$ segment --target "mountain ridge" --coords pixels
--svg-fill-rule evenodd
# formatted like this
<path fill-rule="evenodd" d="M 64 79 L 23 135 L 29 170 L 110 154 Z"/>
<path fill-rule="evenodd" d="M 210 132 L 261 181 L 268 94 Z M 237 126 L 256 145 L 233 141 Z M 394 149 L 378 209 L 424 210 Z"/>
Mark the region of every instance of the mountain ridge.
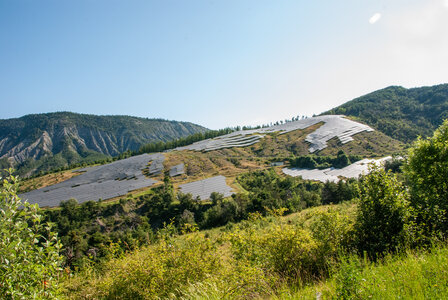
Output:
<path fill-rule="evenodd" d="M 51 113 L 26 115 L 18 118 L 0 120 L 0 159 L 6 160 L 12 165 L 19 165 L 31 160 L 36 160 L 60 154 L 67 164 L 83 161 L 86 157 L 94 155 L 95 157 L 108 156 L 115 156 L 128 150 L 135 151 L 144 144 L 149 142 L 168 141 L 187 136 L 195 133 L 208 131 L 205 127 L 188 122 L 171 121 L 160 119 L 152 119 L 127 116 L 100 116 L 74 113 L 70 112 L 55 112 Z"/>
<path fill-rule="evenodd" d="M 439 84 L 439 85 L 410 88 L 409 89 L 399 86 L 390 86 L 367 94 L 356 98 L 321 114 L 343 114 L 347 116 L 353 117 L 396 139 L 409 144 L 419 136 L 426 137 L 430 136 L 435 129 L 442 124 L 443 120 L 448 118 L 448 84 Z"/>

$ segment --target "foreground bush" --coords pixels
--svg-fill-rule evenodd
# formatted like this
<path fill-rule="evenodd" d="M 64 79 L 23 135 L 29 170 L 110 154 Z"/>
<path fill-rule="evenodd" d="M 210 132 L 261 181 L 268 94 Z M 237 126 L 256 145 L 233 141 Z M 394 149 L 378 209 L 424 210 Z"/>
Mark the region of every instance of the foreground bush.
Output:
<path fill-rule="evenodd" d="M 358 249 L 361 253 L 364 251 L 368 253 L 370 257 L 374 257 L 380 254 L 396 250 L 400 247 L 406 247 L 413 236 L 414 227 L 412 210 L 407 199 L 408 195 L 394 173 L 384 171 L 382 168 L 374 167 L 371 171 L 360 183 L 360 194 L 358 204 L 358 214 L 356 224 L 356 233 L 358 241 Z"/>
<path fill-rule="evenodd" d="M 343 217 L 338 211 L 329 207 L 325 207 L 294 216 L 294 221 L 288 222 L 279 217 L 269 217 L 261 218 L 259 214 L 255 214 L 251 221 L 244 221 L 238 224 L 206 232 L 197 232 L 175 237 L 162 237 L 159 242 L 131 253 L 122 258 L 110 260 L 100 271 L 80 273 L 66 280 L 67 293 L 71 298 L 142 299 L 192 297 L 200 298 L 206 295 L 212 295 L 217 299 L 239 299 L 272 296 L 286 284 L 306 282 L 311 282 L 328 274 L 329 262 L 337 257 L 341 242 L 345 239 L 353 221 Z M 332 229 L 318 235 L 319 229 L 329 224 Z"/>
<path fill-rule="evenodd" d="M 60 292 L 58 286 L 58 274 L 62 259 L 59 253 L 60 245 L 56 237 L 50 230 L 50 226 L 41 223 L 41 216 L 37 205 L 31 205 L 26 202 L 22 202 L 16 195 L 17 186 L 15 177 L 10 175 L 1 182 L 0 195 L 0 298 L 5 299 L 56 299 Z"/>
<path fill-rule="evenodd" d="M 71 298 L 82 299 L 91 297 L 109 299 L 155 299 L 178 298 L 196 285 L 211 286 L 219 290 L 220 298 L 229 297 L 239 298 L 244 297 L 251 298 L 261 293 L 269 284 L 263 283 L 264 273 L 242 262 L 228 261 L 225 251 L 219 248 L 220 242 L 206 238 L 200 233 L 194 233 L 181 237 L 171 237 L 163 238 L 156 244 L 142 248 L 122 258 L 110 260 L 99 273 L 92 273 L 88 270 L 66 281 L 67 293 Z"/>
<path fill-rule="evenodd" d="M 237 299 L 270 298 L 315 299 L 319 295 L 324 299 L 364 299 L 429 298 L 444 299 L 448 294 L 448 273 L 445 269 L 448 262 L 448 248 L 444 246 L 435 247 L 428 252 L 410 251 L 379 259 L 374 263 L 367 258 L 348 254 L 354 244 L 353 235 L 356 216 L 354 205 L 342 205 L 313 208 L 287 217 L 262 217 L 258 214 L 252 215 L 251 220 L 205 232 L 197 232 L 175 237 L 164 237 L 157 243 L 133 252 L 122 258 L 113 259 L 100 270 L 78 274 L 65 282 L 67 296 L 73 299 Z"/>
<path fill-rule="evenodd" d="M 411 193 L 411 202 L 417 213 L 418 217 L 418 225 L 423 229 L 426 236 L 437 234 L 448 234 L 448 120 L 446 120 L 440 128 L 435 131 L 433 137 L 425 140 L 419 139 L 410 150 L 407 164 L 405 164 L 405 174 L 409 182 Z"/>
<path fill-rule="evenodd" d="M 338 254 L 350 245 L 350 237 L 354 222 L 348 215 L 344 216 L 330 207 L 324 209 L 314 209 L 305 222 L 272 224 L 264 229 L 257 228 L 257 222 L 248 226 L 242 225 L 228 235 L 235 260 L 245 260 L 262 269 L 276 275 L 284 281 L 300 285 L 327 276 L 329 268 L 337 261 Z"/>

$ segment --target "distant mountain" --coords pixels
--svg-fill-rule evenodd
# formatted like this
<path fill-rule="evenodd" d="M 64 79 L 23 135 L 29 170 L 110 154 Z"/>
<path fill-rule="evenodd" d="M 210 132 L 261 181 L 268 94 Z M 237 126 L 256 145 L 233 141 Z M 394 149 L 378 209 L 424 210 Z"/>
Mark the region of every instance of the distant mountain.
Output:
<path fill-rule="evenodd" d="M 348 102 L 322 114 L 342 114 L 353 117 L 394 138 L 403 142 L 408 143 L 414 140 L 419 136 L 425 137 L 431 135 L 436 128 L 441 125 L 444 119 L 448 118 L 448 84 L 408 89 L 398 86 L 392 86 L 371 93 Z"/>
<path fill-rule="evenodd" d="M 142 118 L 127 116 L 101 116 L 81 114 L 66 112 L 27 115 L 19 118 L 0 120 L 0 157 L 3 166 L 8 162 L 13 165 L 32 165 L 37 168 L 43 164 L 35 162 L 45 160 L 44 166 L 49 164 L 52 168 L 74 163 L 103 158 L 109 156 L 115 156 L 127 150 L 138 150 L 141 145 L 151 142 L 167 141 L 187 136 L 195 133 L 208 131 L 203 127 L 192 123 Z M 43 169 L 49 169 L 48 165 Z"/>

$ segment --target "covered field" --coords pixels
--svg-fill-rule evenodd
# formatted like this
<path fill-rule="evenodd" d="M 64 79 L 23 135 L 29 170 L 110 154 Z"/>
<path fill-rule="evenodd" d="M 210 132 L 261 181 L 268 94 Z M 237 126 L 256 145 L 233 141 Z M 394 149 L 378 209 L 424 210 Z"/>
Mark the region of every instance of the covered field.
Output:
<path fill-rule="evenodd" d="M 384 158 L 378 159 L 364 159 L 354 163 L 342 169 L 330 168 L 320 170 L 318 169 L 311 169 L 289 168 L 283 168 L 282 170 L 284 174 L 289 175 L 295 177 L 301 176 L 303 179 L 320 181 L 323 182 L 329 181 L 334 182 L 338 182 L 342 178 L 356 178 L 363 174 L 368 174 L 369 170 L 369 165 L 372 164 L 380 165 L 386 163 L 384 162 L 392 158 L 389 156 Z"/>
<path fill-rule="evenodd" d="M 304 129 L 322 122 L 324 124 L 306 137 L 306 141 L 310 143 L 309 152 L 312 153 L 323 149 L 327 147 L 327 142 L 336 136 L 342 144 L 346 143 L 353 140 L 352 136 L 363 131 L 374 131 L 371 127 L 345 118 L 340 115 L 325 115 L 294 121 L 259 129 L 237 131 L 226 135 L 211 139 L 200 141 L 184 147 L 179 147 L 173 150 L 210 151 L 234 147 L 246 147 L 255 144 L 267 134 L 272 133 L 284 134 L 299 129 Z"/>
<path fill-rule="evenodd" d="M 206 200 L 209 199 L 212 192 L 216 192 L 220 193 L 224 195 L 224 197 L 230 197 L 233 193 L 232 188 L 227 185 L 226 181 L 224 176 L 217 176 L 209 178 L 202 180 L 196 181 L 180 185 L 179 187 L 181 192 L 185 194 L 191 193 L 194 198 L 198 197 L 202 200 Z"/>
<path fill-rule="evenodd" d="M 142 172 L 150 161 L 163 161 L 163 154 L 144 154 L 113 162 L 109 164 L 76 170 L 76 172 L 86 172 L 82 174 L 60 183 L 19 195 L 22 199 L 26 199 L 30 203 L 36 203 L 43 207 L 51 207 L 60 205 L 61 202 L 73 198 L 80 203 L 91 200 L 108 199 L 125 195 L 129 192 L 140 188 L 152 186 L 156 181 L 152 179 L 145 177 Z"/>

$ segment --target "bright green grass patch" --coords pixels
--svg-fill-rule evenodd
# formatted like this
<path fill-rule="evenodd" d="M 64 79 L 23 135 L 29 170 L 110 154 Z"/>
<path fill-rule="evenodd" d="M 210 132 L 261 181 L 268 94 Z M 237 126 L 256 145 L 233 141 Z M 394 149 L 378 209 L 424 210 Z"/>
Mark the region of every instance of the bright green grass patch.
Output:
<path fill-rule="evenodd" d="M 389 256 L 381 262 L 375 264 L 366 261 L 355 256 L 347 258 L 340 264 L 331 279 L 291 293 L 292 289 L 276 297 L 283 299 L 316 299 L 316 295 L 321 295 L 321 299 L 448 299 L 448 249 L 446 245 L 434 246 L 430 251 L 411 252 L 398 256 Z"/>

